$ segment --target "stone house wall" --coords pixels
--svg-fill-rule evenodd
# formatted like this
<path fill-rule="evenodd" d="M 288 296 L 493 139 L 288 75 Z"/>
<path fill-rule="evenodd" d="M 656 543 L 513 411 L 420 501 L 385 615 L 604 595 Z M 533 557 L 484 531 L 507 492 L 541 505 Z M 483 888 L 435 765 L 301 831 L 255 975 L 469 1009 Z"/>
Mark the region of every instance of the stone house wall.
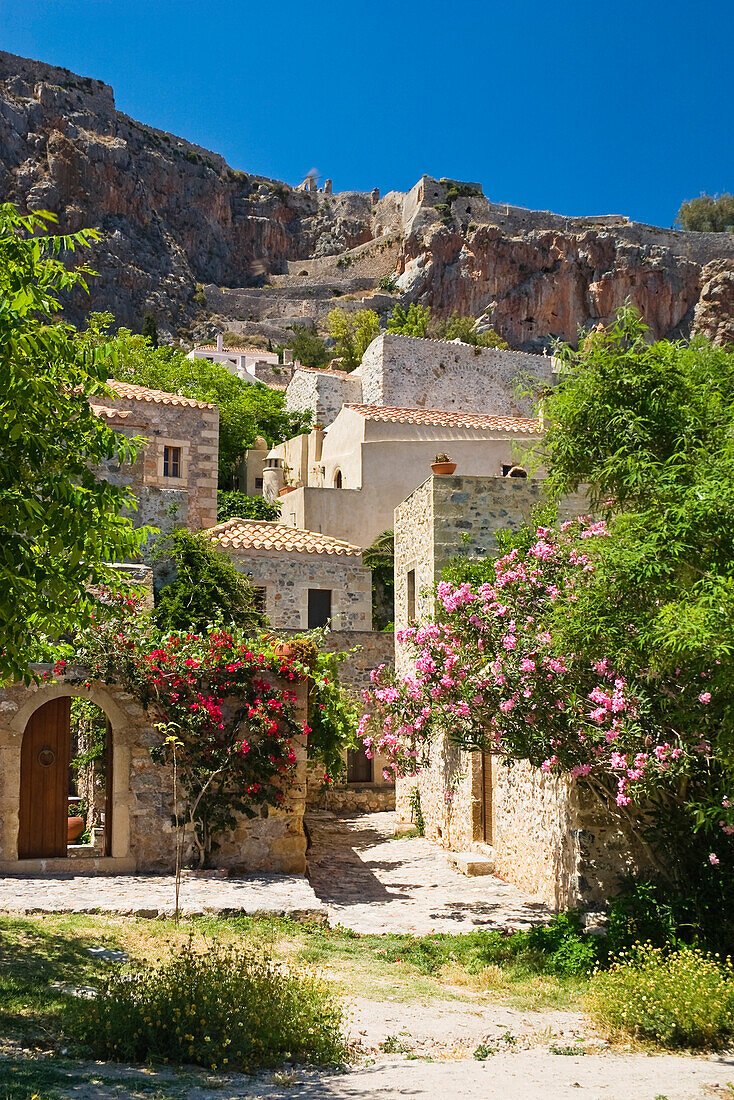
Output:
<path fill-rule="evenodd" d="M 440 735 L 432 748 L 432 765 L 419 776 L 399 779 L 396 785 L 397 820 L 411 822 L 410 795 L 417 785 L 428 839 L 452 851 L 491 850 L 496 873 L 556 909 L 602 907 L 618 890 L 623 875 L 650 870 L 650 859 L 632 822 L 611 806 L 603 806 L 590 790 L 567 777 L 549 776 L 524 761 L 507 765 L 499 758 L 461 751 Z M 484 770 L 489 769 L 491 797 L 485 795 Z"/>
<path fill-rule="evenodd" d="M 273 629 L 294 630 L 306 629 L 308 625 L 308 589 L 330 589 L 332 593 L 332 622 L 337 630 L 358 631 L 370 631 L 372 625 L 371 570 L 352 557 L 339 555 L 298 552 L 291 553 L 262 550 L 226 548 L 234 563 L 252 585 L 265 589 L 265 612 Z"/>
<path fill-rule="evenodd" d="M 286 408 L 290 411 L 312 411 L 312 423 L 325 427 L 331 424 L 345 403 L 360 403 L 362 392 L 361 382 L 357 375 L 338 370 L 332 371 L 301 368 L 295 370 L 286 390 Z"/>
<path fill-rule="evenodd" d="M 528 378 L 548 386 L 553 382 L 552 358 L 509 350 L 481 349 L 464 344 L 384 333 L 374 339 L 365 352 L 358 372 L 361 379 L 363 404 L 389 407 L 436 409 L 446 411 L 488 413 L 492 415 L 532 416 L 531 401 L 516 395 L 517 382 Z"/>
<path fill-rule="evenodd" d="M 430 478 L 415 490 L 395 511 L 395 629 L 404 628 L 408 622 L 408 572 L 413 570 L 415 578 L 415 616 L 422 621 L 433 617 L 434 605 L 430 590 L 445 566 L 454 559 L 493 556 L 497 554 L 496 531 L 503 529 L 517 530 L 529 519 L 533 509 L 544 502 L 543 480 L 539 479 L 520 479 L 504 477 L 480 477 L 454 475 Z M 560 521 L 587 513 L 588 505 L 583 492 L 565 497 L 559 508 Z"/>
<path fill-rule="evenodd" d="M 588 786 L 560 777 L 545 775 L 525 761 L 506 766 L 497 758 L 461 751 L 441 735 L 432 747 L 432 764 L 417 778 L 398 780 L 396 795 L 398 819 L 411 820 L 410 794 L 417 784 L 428 837 L 448 849 L 466 851 L 483 842 L 492 847 L 497 873 L 557 908 L 598 905 L 614 894 L 624 872 L 649 867 L 649 859 L 630 819 L 596 799 Z M 452 559 L 494 556 L 497 552 L 494 534 L 501 528 L 517 529 L 543 499 L 543 480 L 449 476 L 429 479 L 395 510 L 395 622 L 397 631 L 408 624 L 408 573 L 414 572 L 415 618 L 424 622 L 433 619 L 434 605 L 431 590 L 443 567 Z M 584 494 L 578 493 L 565 499 L 558 510 L 561 521 L 583 514 L 589 509 Z M 411 666 L 409 648 L 396 646 L 396 666 L 402 674 Z"/>
<path fill-rule="evenodd" d="M 144 436 L 147 441 L 134 464 L 121 466 L 114 461 L 108 461 L 100 472 L 113 483 L 129 486 L 140 504 L 132 516 L 136 525 L 152 524 L 166 531 L 177 525 L 185 525 L 191 530 L 205 529 L 216 524 L 218 465 L 219 412 L 216 406 L 164 394 L 141 387 L 112 382 L 114 397 L 101 397 L 96 407 L 111 428 L 129 436 Z M 182 468 L 180 477 L 165 476 L 163 465 L 165 445 L 181 448 Z"/>
<path fill-rule="evenodd" d="M 153 710 L 145 711 L 136 698 L 118 686 L 99 683 L 78 684 L 70 677 L 52 683 L 16 684 L 0 690 L 0 873 L 95 873 L 171 872 L 175 866 L 175 833 L 172 824 L 172 777 L 169 768 L 153 763 L 149 750 L 159 742 L 161 735 L 154 726 L 158 718 Z M 18 842 L 21 744 L 28 720 L 40 705 L 59 696 L 83 697 L 98 705 L 106 713 L 112 728 L 113 768 L 112 856 L 95 855 L 43 860 L 17 860 Z M 306 842 L 302 824 L 306 790 L 306 741 L 301 735 L 295 739 L 297 770 L 293 785 L 286 791 L 283 808 L 271 809 L 267 817 L 243 818 L 235 830 L 224 838 L 212 857 L 216 866 L 240 872 L 265 871 L 304 874 Z M 306 685 L 288 682 L 287 687 L 297 695 L 296 709 L 299 723 L 306 719 Z"/>

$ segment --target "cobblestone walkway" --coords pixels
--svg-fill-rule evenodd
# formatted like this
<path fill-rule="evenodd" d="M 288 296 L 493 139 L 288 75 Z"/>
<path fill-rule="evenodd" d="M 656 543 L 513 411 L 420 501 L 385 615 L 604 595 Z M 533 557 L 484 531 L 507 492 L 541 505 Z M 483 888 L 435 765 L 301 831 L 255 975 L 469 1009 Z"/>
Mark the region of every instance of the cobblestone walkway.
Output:
<path fill-rule="evenodd" d="M 152 917 L 173 915 L 175 881 L 173 876 L 146 875 L 94 876 L 74 876 L 70 874 L 47 876 L 42 878 L 0 877 L 0 911 L 19 913 L 69 912 L 90 913 L 101 912 Z M 180 900 L 182 914 L 190 916 L 209 914 L 222 915 L 251 914 L 286 915 L 299 919 L 326 919 L 326 910 L 305 878 L 274 874 L 225 879 L 183 873 Z"/>
<path fill-rule="evenodd" d="M 543 904 L 495 876 L 468 877 L 455 870 L 439 847 L 420 837 L 396 838 L 393 834 L 394 813 L 375 813 L 351 817 L 315 812 L 306 818 L 311 844 L 308 855 L 310 881 L 318 898 L 328 907 L 329 922 L 367 933 L 408 932 L 423 935 L 433 932 L 462 932 L 477 928 L 522 928 L 549 918 L 550 912 Z"/>

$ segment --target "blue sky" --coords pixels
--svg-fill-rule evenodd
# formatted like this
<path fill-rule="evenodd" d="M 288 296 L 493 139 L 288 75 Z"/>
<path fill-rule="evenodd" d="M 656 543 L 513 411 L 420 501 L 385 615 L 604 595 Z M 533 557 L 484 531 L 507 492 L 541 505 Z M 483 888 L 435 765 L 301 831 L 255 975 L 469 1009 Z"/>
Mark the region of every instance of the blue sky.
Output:
<path fill-rule="evenodd" d="M 645 0 L 599 3 L 476 0 L 372 2 L 305 0 L 0 0 L 0 49 L 58 64 L 114 85 L 118 110 L 219 151 L 233 167 L 297 183 L 312 168 L 333 179 L 335 189 L 409 189 L 422 173 L 481 182 L 492 199 L 571 214 L 620 213 L 659 225 L 671 225 L 681 201 L 702 192 L 734 191 L 732 44 L 734 37 L 734 5 L 728 3 Z"/>

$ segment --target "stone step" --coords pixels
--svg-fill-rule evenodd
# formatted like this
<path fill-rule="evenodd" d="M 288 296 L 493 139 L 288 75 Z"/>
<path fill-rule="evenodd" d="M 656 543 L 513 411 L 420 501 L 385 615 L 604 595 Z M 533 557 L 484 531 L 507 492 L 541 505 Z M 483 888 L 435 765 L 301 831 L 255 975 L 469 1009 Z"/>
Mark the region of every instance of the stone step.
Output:
<path fill-rule="evenodd" d="M 485 845 L 476 845 L 473 850 L 458 852 L 448 852 L 447 855 L 450 862 L 462 873 L 469 876 L 493 875 L 495 870 L 495 861 L 493 849 Z"/>

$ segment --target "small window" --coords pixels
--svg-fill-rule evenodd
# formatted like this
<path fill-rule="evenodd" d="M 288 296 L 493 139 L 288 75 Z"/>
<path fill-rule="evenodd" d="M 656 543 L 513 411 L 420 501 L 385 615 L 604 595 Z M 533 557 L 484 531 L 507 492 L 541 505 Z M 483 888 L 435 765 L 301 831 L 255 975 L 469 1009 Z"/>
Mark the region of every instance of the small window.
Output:
<path fill-rule="evenodd" d="M 181 458 L 182 448 L 166 445 L 164 448 L 163 473 L 164 477 L 181 478 Z"/>
<path fill-rule="evenodd" d="M 347 783 L 373 783 L 373 760 L 367 758 L 364 747 L 356 750 L 348 750 L 347 757 Z"/>
<path fill-rule="evenodd" d="M 308 589 L 308 629 L 315 629 L 326 626 L 331 617 L 332 599 L 332 591 L 327 589 Z"/>
<path fill-rule="evenodd" d="M 264 479 L 261 477 L 255 477 L 255 490 L 263 490 Z"/>
<path fill-rule="evenodd" d="M 339 470 L 337 470 L 334 477 L 334 487 L 338 489 L 342 489 L 343 483 L 342 472 Z"/>
<path fill-rule="evenodd" d="M 416 618 L 416 586 L 415 569 L 407 571 L 407 617 L 410 622 Z"/>

